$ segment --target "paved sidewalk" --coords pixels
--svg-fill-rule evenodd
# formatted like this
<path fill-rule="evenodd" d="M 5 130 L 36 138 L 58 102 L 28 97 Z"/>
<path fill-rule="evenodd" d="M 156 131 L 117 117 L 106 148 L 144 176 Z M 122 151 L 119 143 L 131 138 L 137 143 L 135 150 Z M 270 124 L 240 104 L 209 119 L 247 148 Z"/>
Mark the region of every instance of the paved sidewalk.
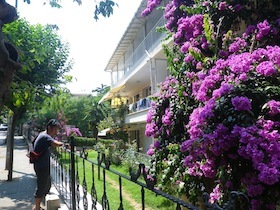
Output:
<path fill-rule="evenodd" d="M 26 157 L 27 151 L 27 145 L 25 141 L 22 137 L 15 137 L 14 150 L 13 179 L 12 181 L 7 181 L 8 176 L 8 172 L 5 168 L 6 162 L 6 144 L 0 146 L 0 210 L 14 210 L 18 209 L 23 210 L 31 210 L 34 202 L 34 197 L 33 195 L 35 190 L 36 184 L 36 180 L 35 175 L 32 164 L 30 164 L 28 158 Z"/>
<path fill-rule="evenodd" d="M 12 174 L 13 180 L 11 181 L 7 181 L 8 177 L 8 172 L 5 168 L 6 162 L 6 144 L 3 144 L 3 138 L 5 137 L 0 135 L 0 148 L 0 210 L 31 210 L 34 204 L 34 194 L 36 186 L 36 178 L 35 173 L 33 168 L 33 164 L 30 164 L 28 159 L 26 155 L 28 150 L 27 142 L 21 136 L 15 137 L 14 146 L 13 176 Z M 60 200 L 61 206 L 60 210 L 68 210 L 65 204 Z M 57 190 L 53 186 L 50 191 L 53 194 L 58 194 Z"/>

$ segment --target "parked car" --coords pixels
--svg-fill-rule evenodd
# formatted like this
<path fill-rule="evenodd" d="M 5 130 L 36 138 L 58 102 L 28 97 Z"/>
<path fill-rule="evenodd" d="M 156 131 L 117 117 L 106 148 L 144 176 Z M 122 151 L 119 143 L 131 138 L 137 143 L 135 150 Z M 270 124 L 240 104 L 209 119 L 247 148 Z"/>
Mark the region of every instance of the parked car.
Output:
<path fill-rule="evenodd" d="M 0 131 L 7 131 L 8 127 L 8 125 L 6 124 L 0 124 Z"/>

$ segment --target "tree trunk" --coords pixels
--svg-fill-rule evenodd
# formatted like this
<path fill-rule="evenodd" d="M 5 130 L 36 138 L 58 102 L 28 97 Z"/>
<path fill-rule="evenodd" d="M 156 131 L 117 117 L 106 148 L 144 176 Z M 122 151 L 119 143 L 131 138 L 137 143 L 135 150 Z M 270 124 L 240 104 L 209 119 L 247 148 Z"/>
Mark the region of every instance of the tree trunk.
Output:
<path fill-rule="evenodd" d="M 14 137 L 16 124 L 18 119 L 21 117 L 25 110 L 24 108 L 20 108 L 16 110 L 14 110 L 14 113 L 10 119 L 8 133 L 7 140 L 7 144 L 6 163 L 6 170 L 8 170 L 8 181 L 12 181 L 13 164 L 14 150 Z"/>
<path fill-rule="evenodd" d="M 6 164 L 6 168 L 8 171 L 8 181 L 12 181 L 13 163 L 13 159 L 14 155 L 13 151 L 14 147 L 14 134 L 16 121 L 14 116 L 13 115 L 10 119 L 10 123 L 7 136 L 7 149 Z"/>
<path fill-rule="evenodd" d="M 98 129 L 96 125 L 94 125 L 93 128 L 93 137 L 95 138 L 96 144 L 98 140 Z"/>

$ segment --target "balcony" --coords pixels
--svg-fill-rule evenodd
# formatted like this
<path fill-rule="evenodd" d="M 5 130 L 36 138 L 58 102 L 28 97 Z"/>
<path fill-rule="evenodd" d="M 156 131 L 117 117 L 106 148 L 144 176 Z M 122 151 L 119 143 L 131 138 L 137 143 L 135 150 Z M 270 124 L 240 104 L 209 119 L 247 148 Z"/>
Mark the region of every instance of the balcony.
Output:
<path fill-rule="evenodd" d="M 147 52 L 151 55 L 153 55 L 157 52 L 154 51 L 160 46 L 160 50 L 161 49 L 161 45 L 160 44 L 163 38 L 166 37 L 166 33 L 158 32 L 157 33 L 157 28 L 163 26 L 164 26 L 165 22 L 164 17 L 161 17 L 159 20 L 144 39 L 134 51 L 129 58 L 125 61 L 124 65 L 123 70 L 121 70 L 117 73 L 123 72 L 123 74 L 121 77 L 117 76 L 116 77 L 113 81 L 112 87 L 129 77 L 132 72 L 144 61 L 148 58 Z"/>
<path fill-rule="evenodd" d="M 137 112 L 141 110 L 148 109 L 151 107 L 151 101 L 148 97 L 146 98 L 141 99 L 136 102 L 129 105 L 128 108 L 128 112 L 129 114 Z"/>
<path fill-rule="evenodd" d="M 146 122 L 146 119 L 147 113 L 151 106 L 151 101 L 148 97 L 138 100 L 137 102 L 133 103 L 128 106 L 128 113 L 125 117 L 125 123 L 127 124 L 143 122 Z"/>

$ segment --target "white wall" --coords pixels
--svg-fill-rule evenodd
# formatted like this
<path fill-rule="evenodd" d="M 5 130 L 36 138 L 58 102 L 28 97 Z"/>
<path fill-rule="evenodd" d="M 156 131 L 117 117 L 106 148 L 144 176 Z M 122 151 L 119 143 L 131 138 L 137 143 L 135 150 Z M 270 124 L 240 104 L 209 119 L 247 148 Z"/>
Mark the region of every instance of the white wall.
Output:
<path fill-rule="evenodd" d="M 157 84 L 161 82 L 165 81 L 166 77 L 170 74 L 169 73 L 167 69 L 167 61 L 165 60 L 156 60 L 156 80 Z"/>

